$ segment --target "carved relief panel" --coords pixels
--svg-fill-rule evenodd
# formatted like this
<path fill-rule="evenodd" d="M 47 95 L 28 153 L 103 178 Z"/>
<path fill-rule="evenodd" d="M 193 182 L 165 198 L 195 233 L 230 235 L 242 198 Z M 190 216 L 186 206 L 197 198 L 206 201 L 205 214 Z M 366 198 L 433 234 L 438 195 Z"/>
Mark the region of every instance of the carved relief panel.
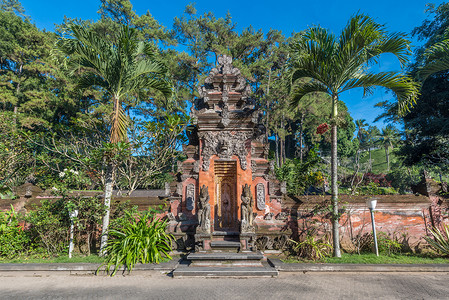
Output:
<path fill-rule="evenodd" d="M 260 210 L 264 210 L 265 208 L 266 203 L 265 202 L 265 188 L 263 183 L 260 183 L 256 185 L 256 195 L 257 209 Z"/>
<path fill-rule="evenodd" d="M 193 184 L 189 184 L 186 188 L 186 209 L 190 211 L 194 209 L 195 203 L 195 185 Z"/>

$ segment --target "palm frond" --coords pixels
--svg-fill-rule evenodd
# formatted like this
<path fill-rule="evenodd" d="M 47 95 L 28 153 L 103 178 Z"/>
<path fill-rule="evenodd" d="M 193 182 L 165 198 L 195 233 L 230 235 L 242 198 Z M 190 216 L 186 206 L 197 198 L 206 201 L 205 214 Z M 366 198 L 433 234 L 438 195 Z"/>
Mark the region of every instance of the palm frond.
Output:
<path fill-rule="evenodd" d="M 324 93 L 329 94 L 330 91 L 328 90 L 326 86 L 321 83 L 317 81 L 313 81 L 306 83 L 302 83 L 294 87 L 291 97 L 290 105 L 292 109 L 296 108 L 303 97 L 309 94 L 314 93 Z"/>
<path fill-rule="evenodd" d="M 406 76 L 400 75 L 395 72 L 381 72 L 375 74 L 369 73 L 360 75 L 359 77 L 348 80 L 345 85 L 341 90 L 341 92 L 359 87 L 364 88 L 365 92 L 370 91 L 366 89 L 378 86 L 379 87 L 384 87 L 392 91 L 398 97 L 398 109 L 401 114 L 405 114 L 414 105 L 419 94 L 419 84 L 414 81 L 410 78 Z"/>

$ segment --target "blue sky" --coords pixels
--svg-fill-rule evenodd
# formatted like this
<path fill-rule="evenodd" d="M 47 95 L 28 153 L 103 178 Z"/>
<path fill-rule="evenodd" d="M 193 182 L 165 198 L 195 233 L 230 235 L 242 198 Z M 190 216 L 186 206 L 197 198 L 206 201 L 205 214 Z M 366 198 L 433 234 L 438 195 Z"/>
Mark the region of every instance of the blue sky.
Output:
<path fill-rule="evenodd" d="M 410 33 L 413 28 L 421 24 L 426 17 L 425 9 L 427 1 L 408 0 L 344 1 L 331 0 L 311 1 L 280 0 L 274 1 L 245 1 L 239 0 L 214 1 L 196 0 L 196 8 L 200 14 L 211 11 L 218 17 L 224 17 L 229 10 L 239 30 L 251 25 L 256 29 L 261 28 L 265 33 L 271 28 L 281 30 L 287 36 L 313 25 L 318 25 L 328 28 L 337 34 L 343 28 L 350 17 L 358 11 L 370 15 L 378 22 L 386 25 L 389 30 Z M 64 17 L 87 19 L 97 19 L 97 12 L 100 4 L 99 0 L 58 1 L 54 0 L 22 0 L 21 2 L 26 11 L 38 27 L 53 31 L 54 25 L 62 22 Z M 377 115 L 381 113 L 381 109 L 374 109 L 373 105 L 377 102 L 390 99 L 391 95 L 385 93 L 385 90 L 377 89 L 373 95 L 362 99 L 362 91 L 356 90 L 345 93 L 340 97 L 347 105 L 353 119 L 365 119 L 371 124 Z M 165 1 L 154 1 L 130 0 L 138 14 L 143 14 L 148 10 L 161 24 L 168 28 L 172 28 L 173 18 L 182 14 L 185 7 L 190 1 L 171 0 Z M 400 70 L 399 64 L 391 57 L 386 57 L 381 60 L 379 69 L 383 71 Z M 444 1 L 432 1 L 438 6 Z M 382 121 L 374 124 L 382 128 Z M 418 41 L 412 40 L 415 46 L 419 45 Z"/>

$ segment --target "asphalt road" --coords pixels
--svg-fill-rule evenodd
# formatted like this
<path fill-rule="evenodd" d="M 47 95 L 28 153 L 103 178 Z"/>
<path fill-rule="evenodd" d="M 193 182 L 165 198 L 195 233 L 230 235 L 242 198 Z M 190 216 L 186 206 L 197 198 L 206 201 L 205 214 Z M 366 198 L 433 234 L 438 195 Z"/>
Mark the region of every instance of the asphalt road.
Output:
<path fill-rule="evenodd" d="M 172 278 L 166 275 L 156 272 L 127 276 L 118 275 L 114 277 L 99 276 L 53 275 L 45 276 L 23 275 L 4 272 L 0 274 L 0 299 L 193 299 L 197 300 L 206 299 L 308 299 L 449 299 L 449 274 L 445 273 L 314 273 L 282 273 L 276 278 Z"/>

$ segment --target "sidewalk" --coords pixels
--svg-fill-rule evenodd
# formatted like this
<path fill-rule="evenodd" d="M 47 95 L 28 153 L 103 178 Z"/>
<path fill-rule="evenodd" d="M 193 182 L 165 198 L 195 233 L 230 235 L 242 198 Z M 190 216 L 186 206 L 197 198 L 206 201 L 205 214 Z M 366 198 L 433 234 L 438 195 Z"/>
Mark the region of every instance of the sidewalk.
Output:
<path fill-rule="evenodd" d="M 449 264 L 339 264 L 285 263 L 278 259 L 269 258 L 269 263 L 277 270 L 281 273 L 286 272 L 348 272 L 352 273 L 363 272 L 445 272 L 449 273 Z M 63 275 L 94 275 L 100 264 L 90 263 L 50 263 L 46 264 L 26 263 L 20 264 L 6 263 L 4 264 L 0 263 L 0 277 L 22 273 L 29 273 L 35 275 L 40 274 Z M 137 264 L 129 275 L 153 272 L 170 273 L 179 265 L 180 261 L 175 260 L 157 264 Z M 98 275 L 105 275 L 103 266 Z M 118 274 L 124 269 L 122 267 Z"/>

